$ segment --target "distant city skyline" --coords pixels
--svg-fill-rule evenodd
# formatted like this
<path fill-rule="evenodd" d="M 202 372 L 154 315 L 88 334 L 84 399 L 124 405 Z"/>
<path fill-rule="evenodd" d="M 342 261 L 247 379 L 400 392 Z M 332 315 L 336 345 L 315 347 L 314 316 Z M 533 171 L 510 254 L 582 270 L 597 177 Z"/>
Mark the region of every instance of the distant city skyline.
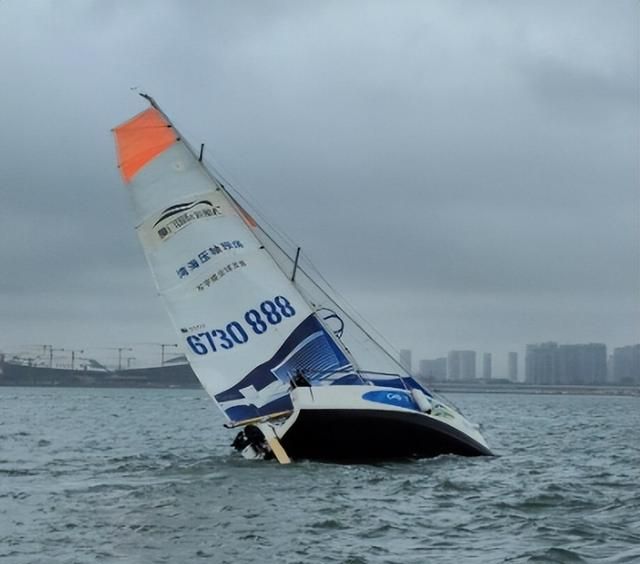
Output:
<path fill-rule="evenodd" d="M 590 385 L 607 383 L 607 348 L 605 344 L 597 343 L 563 345 L 555 342 L 547 342 L 545 343 L 527 345 L 525 360 L 525 382 L 532 384 L 573 385 Z"/>
<path fill-rule="evenodd" d="M 405 361 L 404 366 L 411 366 L 410 373 L 436 381 L 477 380 L 505 379 L 510 381 L 546 385 L 581 385 L 615 383 L 627 383 L 640 385 L 640 344 L 631 345 L 609 349 L 605 343 L 583 343 L 561 344 L 551 341 L 525 345 L 521 371 L 518 352 L 512 351 L 506 353 L 503 367 L 496 373 L 493 366 L 494 353 L 482 351 L 482 364 L 477 366 L 477 351 L 469 350 L 450 350 L 445 358 L 419 359 L 416 366 L 406 365 L 406 360 L 412 358 L 412 350 L 403 348 L 400 355 Z"/>
<path fill-rule="evenodd" d="M 487 351 L 451 350 L 444 356 L 432 359 L 418 359 L 414 362 L 412 349 L 400 349 L 398 356 L 399 362 L 411 373 L 434 381 L 480 379 L 496 379 L 545 385 L 550 384 L 562 385 L 579 384 L 620 383 L 640 385 L 640 344 L 609 348 L 605 343 L 577 343 L 565 344 L 549 341 L 524 346 L 524 355 L 512 350 L 505 354 L 499 369 L 494 366 L 495 354 Z M 177 350 L 175 343 L 148 343 L 124 347 L 92 347 L 60 348 L 53 345 L 32 345 L 12 350 L 0 347 L 0 353 L 6 361 L 18 357 L 23 362 L 41 366 L 67 368 L 103 365 L 111 369 L 159 366 L 167 363 L 186 362 L 184 355 Z M 478 366 L 477 358 L 482 358 L 482 363 Z"/>

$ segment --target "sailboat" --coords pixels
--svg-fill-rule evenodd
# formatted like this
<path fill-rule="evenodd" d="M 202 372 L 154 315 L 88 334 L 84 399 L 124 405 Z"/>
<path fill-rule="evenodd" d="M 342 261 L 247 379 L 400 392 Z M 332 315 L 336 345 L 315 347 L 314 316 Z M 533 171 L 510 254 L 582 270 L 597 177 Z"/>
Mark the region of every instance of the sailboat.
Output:
<path fill-rule="evenodd" d="M 289 251 L 271 228 L 256 220 L 241 197 L 203 160 L 203 145 L 197 152 L 182 136 L 151 96 L 141 93 L 150 106 L 114 129 L 118 166 L 132 205 L 136 229 L 159 294 L 171 319 L 183 351 L 206 392 L 213 398 L 227 420 L 225 425 L 237 433 L 232 444 L 245 458 L 276 459 L 281 463 L 304 459 L 341 462 L 363 462 L 430 457 L 448 453 L 471 456 L 492 454 L 477 426 L 469 422 L 455 406 L 425 388 L 397 363 L 350 307 L 341 302 L 321 275 L 301 257 L 300 248 Z"/>

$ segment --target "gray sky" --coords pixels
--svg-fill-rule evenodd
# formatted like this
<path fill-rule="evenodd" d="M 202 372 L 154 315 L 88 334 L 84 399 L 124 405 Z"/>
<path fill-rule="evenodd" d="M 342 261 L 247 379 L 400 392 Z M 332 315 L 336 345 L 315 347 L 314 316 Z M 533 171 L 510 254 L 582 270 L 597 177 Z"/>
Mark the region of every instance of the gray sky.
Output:
<path fill-rule="evenodd" d="M 456 347 L 494 352 L 499 371 L 504 353 L 536 341 L 606 342 L 610 347 L 640 342 L 640 156 L 639 3 L 631 0 L 527 2 L 523 1 L 283 2 L 137 1 L 81 0 L 60 2 L 6 0 L 0 3 L 0 186 L 3 235 L 0 244 L 0 350 L 38 343 L 83 347 L 176 340 L 155 291 L 132 226 L 132 217 L 116 167 L 110 129 L 146 106 L 129 88 L 138 87 L 153 94 L 191 143 L 205 142 L 217 166 L 273 221 L 297 241 L 329 280 L 398 348 L 413 348 L 415 358 L 439 356 Z"/>

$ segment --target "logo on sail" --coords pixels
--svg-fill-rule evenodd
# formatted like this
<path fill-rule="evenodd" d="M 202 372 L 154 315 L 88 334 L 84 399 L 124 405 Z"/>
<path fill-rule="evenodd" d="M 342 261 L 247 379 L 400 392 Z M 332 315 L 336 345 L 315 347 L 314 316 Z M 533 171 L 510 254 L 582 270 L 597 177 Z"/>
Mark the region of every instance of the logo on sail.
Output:
<path fill-rule="evenodd" d="M 176 204 L 165 209 L 153 226 L 153 229 L 161 240 L 167 240 L 173 235 L 196 220 L 204 218 L 209 218 L 218 217 L 223 215 L 220 205 L 215 205 L 209 200 L 204 199 L 195 201 Z"/>

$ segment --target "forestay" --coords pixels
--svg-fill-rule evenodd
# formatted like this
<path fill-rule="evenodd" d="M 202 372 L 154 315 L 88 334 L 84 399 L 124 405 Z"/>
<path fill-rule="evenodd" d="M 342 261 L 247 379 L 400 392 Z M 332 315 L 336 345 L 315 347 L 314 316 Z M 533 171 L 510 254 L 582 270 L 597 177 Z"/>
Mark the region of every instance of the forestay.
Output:
<path fill-rule="evenodd" d="M 318 319 L 306 301 L 254 234 L 255 222 L 225 191 L 218 181 L 207 171 L 164 114 L 149 99 L 153 106 L 114 129 L 119 167 L 133 206 L 137 231 L 158 290 L 165 304 L 188 360 L 207 392 L 213 397 L 230 420 L 238 421 L 291 409 L 289 394 L 292 378 L 299 370 L 314 384 L 352 381 L 357 378 L 354 368 L 342 347 Z"/>

